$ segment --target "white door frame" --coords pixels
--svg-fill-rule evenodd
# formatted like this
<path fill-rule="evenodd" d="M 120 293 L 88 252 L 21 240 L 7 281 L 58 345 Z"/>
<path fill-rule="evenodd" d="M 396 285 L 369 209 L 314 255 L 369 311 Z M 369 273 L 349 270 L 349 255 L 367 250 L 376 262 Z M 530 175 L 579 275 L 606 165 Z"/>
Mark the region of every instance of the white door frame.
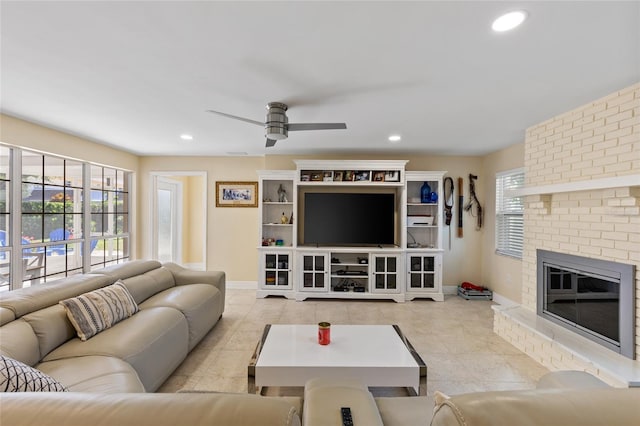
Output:
<path fill-rule="evenodd" d="M 204 179 L 202 198 L 204 200 L 203 204 L 204 212 L 204 220 L 202 224 L 205 240 L 202 246 L 202 256 L 203 262 L 202 269 L 207 270 L 207 246 L 206 242 L 207 226 L 208 193 L 207 188 L 208 184 L 206 171 L 152 171 L 150 174 L 150 189 L 149 210 L 151 214 L 151 219 L 148 230 L 151 237 L 149 240 L 149 252 L 153 257 L 157 257 L 157 237 L 155 230 L 157 227 L 157 216 L 155 207 L 157 202 L 156 196 L 158 187 L 159 180 L 166 180 L 171 176 L 198 176 Z M 181 260 L 181 244 L 179 244 L 179 256 Z M 178 222 L 182 223 L 182 217 L 180 217 Z"/>

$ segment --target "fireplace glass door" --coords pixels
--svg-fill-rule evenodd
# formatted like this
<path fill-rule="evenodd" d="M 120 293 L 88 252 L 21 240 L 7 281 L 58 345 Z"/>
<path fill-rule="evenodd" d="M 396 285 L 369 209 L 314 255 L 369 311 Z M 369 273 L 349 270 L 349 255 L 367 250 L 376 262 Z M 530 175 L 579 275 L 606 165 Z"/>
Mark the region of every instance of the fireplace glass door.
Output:
<path fill-rule="evenodd" d="M 617 343 L 619 339 L 619 304 L 620 298 L 619 283 L 606 278 L 586 274 L 557 267 L 546 265 L 546 274 L 547 278 L 545 310 L 549 313 Z"/>

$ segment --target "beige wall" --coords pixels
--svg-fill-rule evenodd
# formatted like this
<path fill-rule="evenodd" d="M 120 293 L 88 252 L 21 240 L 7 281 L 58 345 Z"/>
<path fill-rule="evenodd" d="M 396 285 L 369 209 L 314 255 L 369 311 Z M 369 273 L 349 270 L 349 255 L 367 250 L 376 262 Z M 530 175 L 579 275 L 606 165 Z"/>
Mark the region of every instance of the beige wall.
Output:
<path fill-rule="evenodd" d="M 495 177 L 497 173 L 524 167 L 524 143 L 518 143 L 507 148 L 483 157 L 482 175 L 487 177 L 483 181 L 483 193 L 487 195 L 483 206 L 485 215 L 485 227 L 483 231 L 481 268 L 483 285 L 488 287 L 501 296 L 517 303 L 521 303 L 522 267 L 522 260 L 495 253 Z"/>
<path fill-rule="evenodd" d="M 258 208 L 215 208 L 215 181 L 257 181 L 256 170 L 263 169 L 263 159 L 258 157 L 181 157 L 141 157 L 139 176 L 139 211 L 141 217 L 150 217 L 149 204 L 151 177 L 150 172 L 177 171 L 207 171 L 207 236 L 198 236 L 207 242 L 207 270 L 225 270 L 228 281 L 257 281 L 258 259 L 257 255 L 258 239 Z M 138 230 L 140 241 L 150 242 L 150 227 L 148 223 L 143 223 Z M 146 243 L 141 249 L 142 257 L 151 257 L 151 246 Z"/>
<path fill-rule="evenodd" d="M 27 148 L 47 153 L 119 168 L 135 172 L 138 168 L 138 156 L 62 132 L 44 127 L 6 115 L 0 114 L 0 142 Z"/>
<path fill-rule="evenodd" d="M 183 210 L 183 214 L 188 224 L 188 230 L 184 235 L 183 262 L 189 264 L 204 264 L 203 252 L 205 227 L 207 219 L 205 215 L 206 209 L 204 204 L 208 202 L 207 197 L 203 198 L 203 194 L 206 194 L 206 181 L 204 177 L 196 176 L 188 176 L 185 188 L 185 197 Z"/>

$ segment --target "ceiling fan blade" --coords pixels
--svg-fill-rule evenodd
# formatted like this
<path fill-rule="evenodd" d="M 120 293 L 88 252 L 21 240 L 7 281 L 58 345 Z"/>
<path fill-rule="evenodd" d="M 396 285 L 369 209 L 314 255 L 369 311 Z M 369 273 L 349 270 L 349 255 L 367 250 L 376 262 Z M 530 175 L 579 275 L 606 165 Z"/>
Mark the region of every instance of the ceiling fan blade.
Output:
<path fill-rule="evenodd" d="M 289 123 L 287 127 L 289 131 L 317 130 L 345 129 L 347 128 L 345 123 Z"/>
<path fill-rule="evenodd" d="M 206 112 L 216 114 L 230 118 L 235 119 L 246 122 L 252 124 L 261 125 L 259 126 L 264 126 L 264 123 L 258 121 L 245 118 L 217 111 L 211 110 L 206 110 Z"/>
<path fill-rule="evenodd" d="M 265 147 L 272 147 L 276 144 L 276 140 L 271 139 L 267 138 Z"/>

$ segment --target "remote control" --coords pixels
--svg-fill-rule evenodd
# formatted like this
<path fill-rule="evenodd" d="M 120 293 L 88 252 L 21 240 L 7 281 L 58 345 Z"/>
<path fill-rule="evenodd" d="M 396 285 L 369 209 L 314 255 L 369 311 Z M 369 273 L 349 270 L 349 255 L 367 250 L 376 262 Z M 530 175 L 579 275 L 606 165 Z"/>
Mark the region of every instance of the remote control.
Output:
<path fill-rule="evenodd" d="M 351 409 L 348 407 L 343 407 L 341 408 L 342 422 L 343 426 L 353 426 L 353 421 L 351 413 Z"/>

